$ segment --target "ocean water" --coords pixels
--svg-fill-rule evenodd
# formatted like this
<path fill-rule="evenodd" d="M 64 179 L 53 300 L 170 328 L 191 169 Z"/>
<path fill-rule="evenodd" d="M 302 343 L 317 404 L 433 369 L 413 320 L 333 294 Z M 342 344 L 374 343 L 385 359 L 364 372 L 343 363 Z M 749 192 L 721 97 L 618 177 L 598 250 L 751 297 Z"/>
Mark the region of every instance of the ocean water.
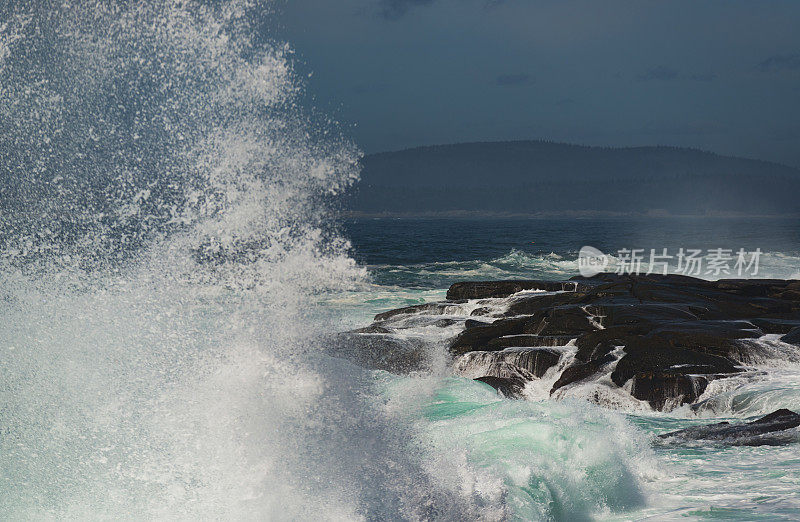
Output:
<path fill-rule="evenodd" d="M 551 399 L 548 391 L 559 373 L 552 371 L 526 389 L 527 401 L 500 400 L 490 387 L 455 376 L 445 367 L 438 374 L 408 377 L 381 375 L 389 408 L 405 416 L 435 453 L 484 471 L 498 482 L 470 487 L 499 488 L 505 516 L 511 519 L 603 520 L 678 519 L 791 520 L 800 518 L 800 435 L 793 429 L 785 446 L 737 447 L 705 443 L 669 445 L 657 443 L 655 435 L 702 423 L 751 420 L 782 407 L 800 409 L 800 353 L 778 346 L 775 358 L 763 361 L 746 377 L 716 381 L 701 398 L 704 406 L 695 410 L 685 406 L 663 414 L 619 391 L 596 383 L 571 388 Z M 353 301 L 336 303 L 341 309 L 350 305 L 352 324 L 367 325 L 371 314 L 395 307 L 443 299 L 447 287 L 455 281 L 514 278 L 565 279 L 578 274 L 577 256 L 581 246 L 592 245 L 609 254 L 622 249 L 728 249 L 762 250 L 758 277 L 800 278 L 800 221 L 795 219 L 669 218 L 510 219 L 362 219 L 345 222 L 346 235 L 352 240 L 354 257 L 368 268 L 373 288 L 353 294 Z M 403 325 L 402 335 L 430 340 L 434 350 L 445 350 L 436 333 L 423 323 Z M 460 315 L 467 319 L 474 304 L 466 304 Z"/>
<path fill-rule="evenodd" d="M 443 298 L 447 286 L 456 280 L 519 277 L 565 278 L 577 272 L 576 251 L 586 243 L 608 251 L 633 247 L 762 248 L 766 273 L 796 278 L 798 253 L 797 222 L 780 220 L 674 222 L 631 220 L 336 221 L 336 197 L 358 180 L 358 147 L 344 139 L 334 123 L 301 104 L 304 80 L 293 72 L 291 45 L 269 39 L 272 4 L 234 0 L 223 2 L 30 2 L 2 5 L 0 26 L 0 518 L 6 520 L 441 520 L 701 518 L 798 518 L 800 467 L 796 444 L 759 448 L 656 445 L 653 434 L 715 418 L 747 418 L 781 407 L 800 408 L 796 364 L 765 360 L 764 375 L 719 389 L 700 415 L 684 410 L 656 414 L 631 401 L 599 404 L 579 394 L 551 400 L 532 387 L 528 401 L 502 401 L 489 387 L 451 374 L 443 351 L 448 332 L 421 326 L 407 330 L 438 355 L 433 371 L 403 376 L 371 371 L 325 354 L 329 333 L 367 324 L 374 313 L 401 305 Z"/>

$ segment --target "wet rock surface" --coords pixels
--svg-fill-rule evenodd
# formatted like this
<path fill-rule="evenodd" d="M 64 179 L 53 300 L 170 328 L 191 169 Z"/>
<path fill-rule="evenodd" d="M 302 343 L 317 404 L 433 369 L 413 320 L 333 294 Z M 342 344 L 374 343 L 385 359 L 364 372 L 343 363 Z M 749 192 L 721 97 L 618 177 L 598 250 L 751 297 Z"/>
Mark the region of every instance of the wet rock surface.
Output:
<path fill-rule="evenodd" d="M 384 350 L 375 337 L 389 336 L 404 324 L 428 316 L 429 324 L 449 329 L 439 342 L 445 345 L 457 373 L 474 378 L 526 380 L 541 378 L 547 373 L 554 382 L 551 393 L 578 383 L 601 378 L 660 411 L 697 401 L 711 381 L 737 375 L 759 357 L 758 340 L 770 333 L 775 344 L 791 351 L 790 343 L 800 347 L 800 282 L 791 280 L 729 280 L 709 281 L 678 275 L 632 275 L 600 274 L 591 278 L 577 277 L 567 281 L 538 281 L 532 280 L 464 282 L 451 285 L 445 301 L 408 307 L 378 314 L 372 326 L 348 334 L 373 337 L 372 341 L 360 347 L 367 350 Z M 389 354 L 361 356 L 364 360 L 389 371 L 411 371 L 427 366 L 425 349 L 402 340 L 408 347 L 401 350 L 392 340 L 384 342 Z M 518 396 L 518 389 L 505 382 L 505 396 Z"/>
<path fill-rule="evenodd" d="M 454 368 L 459 374 L 468 376 L 477 372 L 485 376 L 506 376 L 503 371 L 507 367 L 523 370 L 532 377 L 541 378 L 548 370 L 559 362 L 563 352 L 558 350 L 543 348 L 518 348 L 499 351 L 478 351 L 470 352 L 459 358 L 454 364 Z"/>
<path fill-rule="evenodd" d="M 381 327 L 374 329 L 369 328 L 342 333 L 328 338 L 325 344 L 328 355 L 341 358 L 347 359 L 365 368 L 399 374 L 406 374 L 412 372 L 429 370 L 433 364 L 430 352 L 426 348 L 425 343 L 418 339 L 400 339 L 390 335 L 391 330 Z"/>
<path fill-rule="evenodd" d="M 459 282 L 451 285 L 446 296 L 448 300 L 499 298 L 507 297 L 513 294 L 526 290 L 535 290 L 547 292 L 558 292 L 568 290 L 576 291 L 580 283 L 574 282 L 561 282 L 530 280 L 507 280 L 505 281 L 495 281 Z"/>
<path fill-rule="evenodd" d="M 499 394 L 510 399 L 523 399 L 523 391 L 526 383 L 525 379 L 518 377 L 505 378 L 505 377 L 486 376 L 478 378 L 474 380 L 482 382 L 496 389 Z"/>
<path fill-rule="evenodd" d="M 782 341 L 791 344 L 800 345 L 800 328 L 795 328 L 781 338 Z"/>
<path fill-rule="evenodd" d="M 787 409 L 780 409 L 751 422 L 734 424 L 727 422 L 723 422 L 700 426 L 694 426 L 673 432 L 660 435 L 661 439 L 681 441 L 681 440 L 716 441 L 723 442 L 730 445 L 756 446 L 763 445 L 777 445 L 795 441 L 798 435 L 794 429 L 800 426 L 800 415 Z"/>

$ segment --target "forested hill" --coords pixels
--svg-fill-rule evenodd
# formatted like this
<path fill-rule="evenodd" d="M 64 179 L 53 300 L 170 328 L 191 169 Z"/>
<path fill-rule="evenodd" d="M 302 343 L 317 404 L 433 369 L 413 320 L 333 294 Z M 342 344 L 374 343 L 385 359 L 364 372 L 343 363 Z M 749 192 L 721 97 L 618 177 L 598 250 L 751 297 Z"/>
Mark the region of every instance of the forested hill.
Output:
<path fill-rule="evenodd" d="M 698 150 L 672 147 L 604 148 L 538 141 L 471 143 L 425 147 L 368 155 L 363 160 L 362 179 L 348 200 L 348 209 L 365 214 L 494 213 L 564 213 L 585 212 L 638 213 L 656 212 L 680 215 L 725 214 L 763 215 L 800 214 L 800 170 L 776 163 L 724 156 Z"/>

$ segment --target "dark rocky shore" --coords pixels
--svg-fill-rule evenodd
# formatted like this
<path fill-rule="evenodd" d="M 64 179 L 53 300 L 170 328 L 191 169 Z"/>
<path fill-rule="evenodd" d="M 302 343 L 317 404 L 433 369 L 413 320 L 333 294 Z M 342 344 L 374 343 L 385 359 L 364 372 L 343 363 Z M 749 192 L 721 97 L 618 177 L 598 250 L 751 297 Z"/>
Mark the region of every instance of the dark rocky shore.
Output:
<path fill-rule="evenodd" d="M 591 278 L 577 277 L 561 282 L 527 280 L 455 283 L 448 291 L 446 301 L 413 306 L 378 314 L 370 327 L 345 334 L 347 342 L 337 343 L 336 355 L 346 356 L 366 366 L 396 372 L 419 370 L 431 366 L 431 355 L 420 339 L 393 335 L 401 329 L 420 325 L 454 329 L 461 323 L 464 329 L 444 338 L 454 369 L 482 369 L 474 376 L 509 397 L 519 397 L 528 381 L 540 378 L 554 367 L 559 372 L 550 392 L 610 373 L 610 382 L 658 411 L 696 402 L 711 381 L 737 375 L 765 358 L 797 356 L 792 345 L 800 345 L 800 280 L 730 280 L 708 281 L 682 276 L 600 274 Z M 470 304 L 469 318 L 457 317 Z"/>

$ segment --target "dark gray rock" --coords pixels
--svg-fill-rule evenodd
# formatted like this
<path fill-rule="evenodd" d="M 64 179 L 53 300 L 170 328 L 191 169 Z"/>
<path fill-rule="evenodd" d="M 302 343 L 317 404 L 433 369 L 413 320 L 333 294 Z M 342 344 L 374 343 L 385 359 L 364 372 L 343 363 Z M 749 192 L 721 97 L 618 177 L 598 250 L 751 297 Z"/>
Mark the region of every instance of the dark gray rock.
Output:
<path fill-rule="evenodd" d="M 660 439 L 689 440 L 706 440 L 717 441 L 733 445 L 742 445 L 751 446 L 780 444 L 797 441 L 797 433 L 784 433 L 787 431 L 800 426 L 800 415 L 787 409 L 780 409 L 752 422 L 735 424 L 724 422 L 702 426 L 696 426 L 660 435 Z M 775 438 L 776 434 L 783 435 Z"/>
<path fill-rule="evenodd" d="M 769 318 L 756 318 L 749 321 L 759 328 L 766 334 L 787 334 L 796 328 L 800 327 L 800 321 L 796 320 L 779 319 Z"/>
<path fill-rule="evenodd" d="M 800 345 L 800 326 L 799 328 L 795 328 L 785 335 L 780 338 L 780 340 L 787 343 L 796 345 Z"/>
<path fill-rule="evenodd" d="M 638 374 L 670 370 L 671 373 L 694 374 L 733 374 L 742 371 L 731 360 L 720 356 L 672 346 L 658 339 L 640 338 L 625 347 L 625 355 L 620 359 L 611 375 L 613 382 L 619 386 L 623 386 L 626 382 Z"/>
<path fill-rule="evenodd" d="M 525 316 L 520 318 L 500 319 L 490 324 L 475 324 L 468 321 L 467 329 L 457 336 L 450 346 L 450 353 L 454 355 L 459 355 L 470 351 L 487 349 L 488 341 L 494 338 L 511 335 L 521 334 L 528 319 Z"/>
<path fill-rule="evenodd" d="M 631 325 L 629 326 L 613 326 L 599 330 L 592 331 L 579 336 L 575 343 L 578 349 L 576 356 L 577 360 L 585 362 L 597 358 L 603 357 L 617 346 L 625 346 L 649 332 L 649 328 L 641 325 Z"/>
<path fill-rule="evenodd" d="M 658 338 L 667 342 L 670 346 L 690 349 L 695 351 L 729 357 L 735 360 L 741 360 L 742 351 L 747 346 L 737 341 L 744 339 L 756 339 L 763 336 L 763 332 L 748 321 L 684 321 L 669 323 L 652 329 L 647 337 L 652 338 Z"/>
<path fill-rule="evenodd" d="M 523 348 L 521 349 L 508 349 L 500 351 L 475 351 L 462 355 L 454 364 L 455 369 L 460 373 L 466 375 L 475 375 L 477 371 L 479 375 L 507 376 L 505 372 L 509 369 L 504 366 L 523 370 L 524 374 L 534 378 L 540 378 L 552 367 L 560 361 L 562 351 L 544 348 Z"/>
<path fill-rule="evenodd" d="M 711 379 L 706 375 L 692 375 L 680 370 L 664 370 L 660 371 L 640 372 L 634 375 L 631 388 L 631 395 L 640 400 L 647 401 L 655 410 L 663 410 L 669 402 L 673 407 L 694 402 L 702 395 Z"/>
<path fill-rule="evenodd" d="M 376 322 L 369 326 L 353 330 L 347 333 L 362 334 L 387 334 L 391 332 L 389 329 Z"/>
<path fill-rule="evenodd" d="M 555 294 L 527 295 L 529 296 L 515 298 L 510 304 L 504 315 L 508 316 L 529 315 L 558 306 L 570 305 L 579 303 L 585 298 L 587 294 L 582 292 L 560 292 Z"/>
<path fill-rule="evenodd" d="M 550 391 L 551 395 L 559 389 L 572 383 L 584 380 L 596 374 L 615 360 L 612 355 L 608 354 L 605 356 L 585 362 L 575 362 L 564 370 L 552 387 Z"/>
<path fill-rule="evenodd" d="M 474 380 L 482 382 L 497 390 L 499 394 L 506 398 L 513 399 L 524 399 L 523 392 L 526 382 L 523 378 L 509 378 L 489 376 L 485 376 L 474 379 Z"/>
<path fill-rule="evenodd" d="M 594 322 L 592 317 L 580 306 L 561 306 L 538 312 L 530 317 L 530 320 L 526 322 L 523 331 L 526 333 L 538 335 L 570 335 L 576 337 L 584 333 L 594 331 L 598 329 Z"/>
<path fill-rule="evenodd" d="M 470 299 L 503 298 L 524 290 L 539 290 L 551 292 L 570 291 L 584 287 L 577 283 L 529 280 L 507 280 L 503 281 L 460 282 L 451 285 L 447 293 L 447 300 Z"/>
<path fill-rule="evenodd" d="M 423 304 L 415 305 L 391 310 L 377 314 L 374 318 L 375 321 L 383 321 L 394 317 L 398 315 L 407 314 L 433 313 L 440 314 L 455 303 L 425 303 Z"/>
<path fill-rule="evenodd" d="M 561 336 L 545 336 L 529 334 L 519 334 L 499 337 L 491 339 L 486 346 L 491 349 L 502 349 L 512 347 L 549 347 L 564 346 L 571 341 L 574 337 L 569 335 Z"/>
<path fill-rule="evenodd" d="M 382 370 L 398 374 L 404 374 L 415 371 L 430 370 L 432 362 L 431 355 L 425 343 L 419 340 L 407 339 L 399 339 L 390 335 L 347 332 L 329 337 L 325 345 L 328 354 L 337 357 L 347 359 L 365 368 Z"/>

